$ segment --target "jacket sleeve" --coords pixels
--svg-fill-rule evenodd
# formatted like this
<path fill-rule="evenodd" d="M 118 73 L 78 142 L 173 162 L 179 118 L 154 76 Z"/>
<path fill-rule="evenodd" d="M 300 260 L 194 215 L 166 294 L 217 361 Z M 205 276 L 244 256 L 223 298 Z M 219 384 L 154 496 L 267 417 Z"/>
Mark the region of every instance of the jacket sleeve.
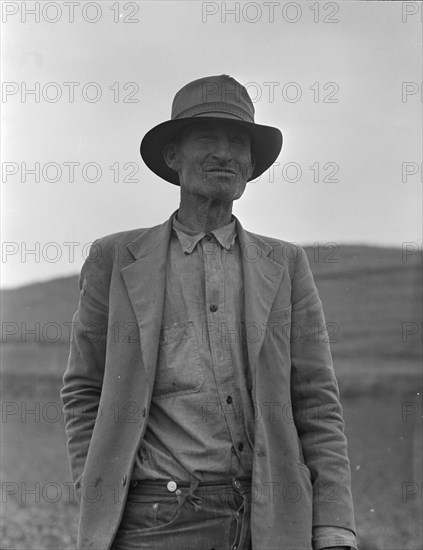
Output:
<path fill-rule="evenodd" d="M 294 419 L 306 465 L 310 469 L 313 488 L 313 527 L 324 526 L 341 527 L 355 531 L 351 486 L 350 465 L 348 457 L 342 409 L 339 399 L 339 391 L 333 368 L 329 339 L 321 302 L 314 281 L 305 252 L 300 246 L 299 252 L 291 278 L 292 329 L 291 334 L 291 392 Z"/>
<path fill-rule="evenodd" d="M 69 356 L 67 368 L 63 378 L 63 386 L 61 390 L 67 439 L 69 460 L 77 498 L 81 501 L 80 488 L 81 479 L 98 411 L 104 373 L 108 323 L 108 300 L 110 280 L 100 241 L 95 241 L 92 245 L 88 256 L 82 268 L 79 280 L 80 296 L 78 308 L 73 318 Z"/>

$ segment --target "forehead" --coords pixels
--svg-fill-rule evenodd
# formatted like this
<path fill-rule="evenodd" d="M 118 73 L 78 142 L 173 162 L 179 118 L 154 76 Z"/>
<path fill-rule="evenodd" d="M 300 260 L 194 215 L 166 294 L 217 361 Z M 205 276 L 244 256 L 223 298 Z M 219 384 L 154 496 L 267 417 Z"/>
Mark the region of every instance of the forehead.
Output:
<path fill-rule="evenodd" d="M 193 122 L 188 126 L 178 133 L 178 139 L 187 139 L 203 132 L 214 133 L 216 134 L 235 135 L 244 137 L 249 140 L 250 136 L 248 131 L 240 125 L 230 120 L 218 120 L 214 121 L 206 120 L 203 121 L 199 120 Z"/>

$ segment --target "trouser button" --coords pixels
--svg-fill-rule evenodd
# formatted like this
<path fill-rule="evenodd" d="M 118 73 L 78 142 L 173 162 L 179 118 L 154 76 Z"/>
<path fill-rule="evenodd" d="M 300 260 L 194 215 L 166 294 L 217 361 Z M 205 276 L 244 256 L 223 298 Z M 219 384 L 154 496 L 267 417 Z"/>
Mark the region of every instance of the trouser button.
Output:
<path fill-rule="evenodd" d="M 177 489 L 177 485 L 175 481 L 169 481 L 167 484 L 167 488 L 169 492 L 173 492 Z"/>

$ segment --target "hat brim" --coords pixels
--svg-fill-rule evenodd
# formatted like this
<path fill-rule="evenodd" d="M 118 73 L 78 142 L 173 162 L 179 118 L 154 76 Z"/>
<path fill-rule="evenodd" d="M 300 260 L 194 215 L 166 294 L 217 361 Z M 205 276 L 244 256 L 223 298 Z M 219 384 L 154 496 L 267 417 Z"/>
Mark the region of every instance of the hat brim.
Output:
<path fill-rule="evenodd" d="M 140 146 L 140 153 L 146 165 L 157 175 L 163 179 L 175 185 L 179 185 L 179 174 L 167 166 L 163 156 L 164 146 L 172 141 L 173 137 L 182 129 L 200 119 L 214 121 L 218 120 L 234 122 L 247 130 L 251 137 L 251 149 L 255 162 L 255 168 L 248 182 L 257 178 L 273 164 L 281 151 L 283 139 L 281 131 L 277 128 L 235 119 L 231 116 L 225 117 L 220 112 L 218 116 L 199 116 L 169 120 L 157 125 L 145 134 Z"/>

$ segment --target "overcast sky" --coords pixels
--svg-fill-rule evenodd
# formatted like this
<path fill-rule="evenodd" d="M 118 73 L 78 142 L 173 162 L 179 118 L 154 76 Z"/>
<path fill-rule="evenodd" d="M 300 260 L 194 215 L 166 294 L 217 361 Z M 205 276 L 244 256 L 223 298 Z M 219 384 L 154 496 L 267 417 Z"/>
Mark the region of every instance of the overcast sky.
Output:
<path fill-rule="evenodd" d="M 63 4 L 52 2 L 3 2 L 2 64 L 3 68 L 2 113 L 2 286 L 11 287 L 79 272 L 90 241 L 116 231 L 160 224 L 178 207 L 179 188 L 161 180 L 146 168 L 139 155 L 139 141 L 150 128 L 169 118 L 173 96 L 187 82 L 208 75 L 229 74 L 247 86 L 256 108 L 256 122 L 280 127 L 285 141 L 278 162 L 257 181 L 250 182 L 243 197 L 235 203 L 234 212 L 247 230 L 300 243 L 359 243 L 401 247 L 403 242 L 422 243 L 422 157 L 422 36 L 421 3 L 413 2 L 246 2 L 78 2 Z"/>

